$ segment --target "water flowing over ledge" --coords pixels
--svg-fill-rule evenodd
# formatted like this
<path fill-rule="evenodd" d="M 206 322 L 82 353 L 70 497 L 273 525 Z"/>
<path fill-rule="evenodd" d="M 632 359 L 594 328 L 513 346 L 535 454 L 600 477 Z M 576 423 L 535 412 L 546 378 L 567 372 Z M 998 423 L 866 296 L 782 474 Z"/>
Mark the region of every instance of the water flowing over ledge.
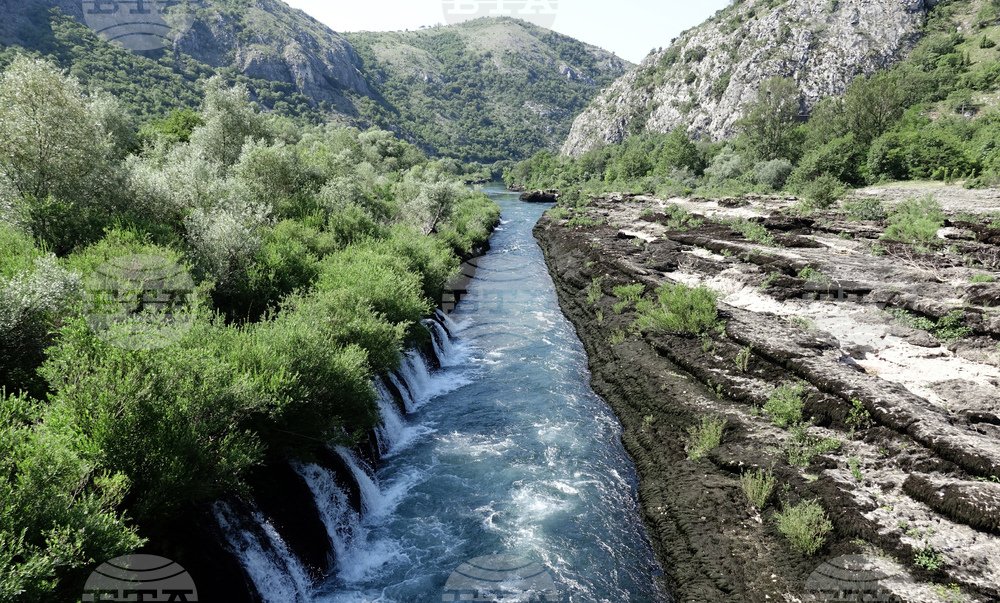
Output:
<path fill-rule="evenodd" d="M 450 316 L 439 312 L 423 322 L 430 336 L 426 347 L 404 353 L 400 367 L 375 383 L 381 420 L 366 446 L 323 448 L 309 461 L 292 463 L 282 475 L 278 505 L 271 494 L 255 502 L 224 501 L 211 510 L 227 550 L 237 558 L 256 600 L 284 603 L 441 601 L 455 569 L 474 559 L 520 557 L 545 570 L 568 601 L 665 601 L 653 577 L 660 574 L 638 510 L 636 470 L 621 444 L 621 427 L 605 402 L 590 389 L 585 353 L 569 322 L 561 314 L 552 283 L 531 230 L 545 207 L 518 203 L 516 196 L 495 190 L 490 194 L 504 208 L 504 219 L 494 234 L 490 252 L 480 259 L 461 302 Z"/>

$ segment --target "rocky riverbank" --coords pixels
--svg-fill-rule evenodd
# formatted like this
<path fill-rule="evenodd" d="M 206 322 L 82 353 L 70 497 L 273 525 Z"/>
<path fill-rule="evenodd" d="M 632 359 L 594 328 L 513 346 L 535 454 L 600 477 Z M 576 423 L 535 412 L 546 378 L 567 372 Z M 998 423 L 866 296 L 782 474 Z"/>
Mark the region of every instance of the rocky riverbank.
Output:
<path fill-rule="evenodd" d="M 994 601 L 1000 599 L 1000 476 L 1000 355 L 998 351 L 1000 287 L 992 281 L 1000 268 L 1000 241 L 989 217 L 975 215 L 977 203 L 944 203 L 949 218 L 936 252 L 883 241 L 884 215 L 854 222 L 838 209 L 804 215 L 788 211 L 795 200 L 761 198 L 720 201 L 615 197 L 543 219 L 535 229 L 566 314 L 572 320 L 589 354 L 593 386 L 613 406 L 623 425 L 623 439 L 641 474 L 640 494 L 650 535 L 677 601 L 825 601 L 816 579 L 848 556 L 864 556 L 866 571 L 840 574 L 840 585 L 870 595 L 875 588 L 900 601 Z M 699 337 L 634 331 L 635 306 L 616 294 L 615 287 L 642 283 L 646 298 L 664 282 L 708 287 L 717 293 L 722 327 Z M 777 527 L 775 513 L 812 499 L 820 502 L 834 528 L 813 556 L 797 551 Z M 801 424 L 780 426 L 763 407 L 781 385 L 795 388 L 803 402 Z M 763 510 L 749 503 L 741 488 L 741 476 L 754 469 L 773 470 L 777 488 Z M 726 419 L 721 444 L 699 460 L 691 460 L 691 429 L 713 416 Z"/>

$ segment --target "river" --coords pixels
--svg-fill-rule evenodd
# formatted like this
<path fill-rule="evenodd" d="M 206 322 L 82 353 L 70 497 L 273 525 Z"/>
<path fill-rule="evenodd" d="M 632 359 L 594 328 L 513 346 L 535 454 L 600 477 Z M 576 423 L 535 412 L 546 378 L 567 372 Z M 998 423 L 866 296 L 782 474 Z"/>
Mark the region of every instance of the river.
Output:
<path fill-rule="evenodd" d="M 314 601 L 448 601 L 449 576 L 462 565 L 459 583 L 471 574 L 507 581 L 517 591 L 510 575 L 534 575 L 520 586 L 542 578 L 560 597 L 540 600 L 637 602 L 662 600 L 653 582 L 659 571 L 638 510 L 635 467 L 620 443 L 620 426 L 606 403 L 590 389 L 586 355 L 570 323 L 561 315 L 554 288 L 531 230 L 547 206 L 522 203 L 500 186 L 490 185 L 485 190 L 502 208 L 503 220 L 492 238 L 492 249 L 482 258 L 465 297 L 449 317 L 453 341 L 445 352 L 445 367 L 429 376 L 404 423 L 393 426 L 395 444 L 370 483 L 361 485 L 367 512 L 351 544 L 339 552 L 337 573 L 314 590 Z"/>

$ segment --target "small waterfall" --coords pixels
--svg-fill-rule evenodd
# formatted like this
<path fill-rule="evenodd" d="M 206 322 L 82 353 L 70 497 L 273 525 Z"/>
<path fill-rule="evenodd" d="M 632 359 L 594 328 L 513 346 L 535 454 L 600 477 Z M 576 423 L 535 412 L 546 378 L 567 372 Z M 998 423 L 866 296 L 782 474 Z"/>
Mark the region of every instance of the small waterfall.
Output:
<path fill-rule="evenodd" d="M 439 309 L 435 311 L 435 315 L 439 321 L 443 324 L 451 336 L 455 336 L 461 329 L 461 325 L 457 323 L 446 313 Z"/>
<path fill-rule="evenodd" d="M 294 468 L 304 480 L 314 495 L 320 515 L 333 546 L 339 571 L 343 571 L 342 565 L 349 560 L 349 552 L 352 545 L 364 537 L 360 516 L 351 506 L 348 496 L 337 482 L 335 476 L 327 469 L 315 464 L 295 464 Z"/>
<path fill-rule="evenodd" d="M 461 361 L 458 347 L 453 342 L 447 330 L 443 324 L 437 320 L 433 320 L 429 319 L 424 322 L 425 326 L 430 330 L 433 349 L 442 368 L 458 365 Z"/>
<path fill-rule="evenodd" d="M 336 568 L 339 579 L 349 583 L 363 580 L 371 573 L 389 563 L 400 560 L 404 556 L 398 544 L 390 540 L 373 538 L 361 515 L 350 504 L 348 495 L 337 482 L 333 473 L 325 468 L 314 464 L 298 465 L 297 470 L 313 492 L 322 518 L 336 555 Z M 369 505 L 383 504 L 382 511 L 387 512 L 392 509 L 386 496 L 381 494 L 371 478 L 366 477 L 361 480 L 370 491 L 365 495 L 362 489 L 365 510 Z M 336 449 L 337 454 L 345 460 L 357 480 L 358 473 L 368 476 L 361 468 L 361 464 L 351 452 L 344 449 Z"/>
<path fill-rule="evenodd" d="M 381 418 L 381 424 L 376 430 L 376 435 L 379 442 L 380 453 L 386 454 L 401 443 L 404 438 L 406 427 L 403 419 L 390 392 L 381 380 L 377 380 L 375 385 L 378 395 L 378 402 Z"/>
<path fill-rule="evenodd" d="M 405 381 L 398 376 L 396 372 L 394 372 L 389 374 L 389 378 L 392 383 L 400 393 L 402 397 L 404 406 L 407 413 L 415 412 L 417 406 L 412 393 Z"/>
<path fill-rule="evenodd" d="M 385 512 L 387 506 L 385 498 L 381 490 L 370 473 L 363 468 L 364 463 L 349 449 L 338 446 L 335 450 L 344 461 L 350 470 L 360 489 L 363 510 L 367 515 L 380 516 Z"/>
<path fill-rule="evenodd" d="M 418 351 L 410 351 L 404 355 L 404 359 L 399 370 L 399 374 L 409 391 L 411 398 L 410 404 L 407 405 L 408 412 L 413 412 L 429 400 L 432 392 L 432 378 L 426 361 Z"/>
<path fill-rule="evenodd" d="M 368 464 L 353 451 L 342 446 L 331 450 L 343 460 L 360 493 L 361 513 L 350 504 L 353 484 L 347 489 L 339 483 L 333 471 L 317 464 L 292 463 L 293 470 L 305 483 L 314 498 L 319 517 L 331 542 L 338 576 L 347 583 L 359 581 L 388 563 L 406 558 L 394 541 L 373 539 L 368 526 L 377 523 L 393 512 L 400 499 L 420 478 L 415 472 L 394 481 L 383 491 Z M 243 512 L 224 502 L 217 502 L 212 510 L 232 553 L 236 556 L 265 603 L 311 603 L 312 587 L 308 572 L 264 514 L 254 508 Z M 400 394 L 407 413 L 414 412 L 434 397 L 468 383 L 464 375 L 448 374 L 432 374 L 427 360 L 418 350 L 405 353 L 399 370 L 387 375 L 388 381 Z M 378 379 L 375 383 L 381 420 L 374 432 L 380 453 L 390 454 L 431 429 L 426 427 L 408 426 L 386 381 Z M 461 348 L 453 343 L 447 324 L 451 321 L 440 311 L 437 319 L 424 322 L 431 333 L 435 352 L 443 368 L 460 363 Z"/>
<path fill-rule="evenodd" d="M 311 599 L 311 582 L 305 569 L 270 523 L 257 510 L 251 510 L 251 518 L 243 518 L 226 502 L 217 502 L 213 507 L 213 513 L 230 547 L 253 582 L 256 589 L 265 603 L 309 603 Z"/>

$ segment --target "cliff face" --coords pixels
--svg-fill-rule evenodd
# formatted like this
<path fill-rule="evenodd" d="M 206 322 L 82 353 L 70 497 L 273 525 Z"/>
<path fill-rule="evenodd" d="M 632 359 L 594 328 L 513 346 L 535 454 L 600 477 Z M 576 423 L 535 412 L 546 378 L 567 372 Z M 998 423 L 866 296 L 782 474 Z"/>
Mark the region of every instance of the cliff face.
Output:
<path fill-rule="evenodd" d="M 292 8 L 278 0 L 251 0 L 239 3 L 239 10 L 227 10 L 221 2 L 209 3 L 208 7 L 200 11 L 194 25 L 176 41 L 176 49 L 214 67 L 232 66 L 250 77 L 293 84 L 299 92 L 316 101 L 330 103 L 338 108 L 344 108 L 344 92 L 353 92 L 367 97 L 371 93 L 362 75 L 360 59 L 347 40 L 303 12 Z"/>
<path fill-rule="evenodd" d="M 217 69 L 230 68 L 252 78 L 290 84 L 298 91 L 316 103 L 325 102 L 341 112 L 352 112 L 346 96 L 349 92 L 368 97 L 371 93 L 361 71 L 361 60 L 346 39 L 301 11 L 292 8 L 279 0 L 201 0 L 189 28 L 175 40 L 173 50 Z M 86 21 L 84 13 L 87 3 L 79 0 L 0 0 L 0 5 L 4 18 L 0 26 L 0 46 L 18 46 L 45 52 L 52 34 L 50 12 L 54 8 L 82 23 Z"/>
<path fill-rule="evenodd" d="M 604 143 L 618 143 L 630 134 L 644 131 L 667 132 L 681 125 L 697 136 L 718 139 L 732 136 L 745 107 L 754 100 L 760 83 L 774 76 L 788 76 L 799 82 L 805 112 L 822 97 L 843 93 L 855 76 L 876 72 L 900 59 L 919 38 L 927 11 L 937 0 L 744 0 L 724 9 L 706 23 L 681 35 L 670 47 L 650 54 L 638 69 L 625 75 L 602 94 L 576 119 L 562 151 L 574 157 Z"/>

